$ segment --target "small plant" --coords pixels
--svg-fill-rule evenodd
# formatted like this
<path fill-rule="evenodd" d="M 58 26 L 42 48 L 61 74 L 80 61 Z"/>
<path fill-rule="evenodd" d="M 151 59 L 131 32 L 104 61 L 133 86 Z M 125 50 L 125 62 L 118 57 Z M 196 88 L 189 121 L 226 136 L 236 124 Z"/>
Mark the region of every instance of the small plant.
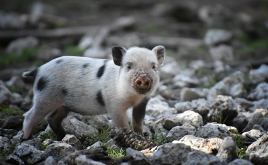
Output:
<path fill-rule="evenodd" d="M 237 153 L 238 157 L 242 159 L 246 157 L 246 152 L 247 148 L 245 147 L 241 148 L 240 147 Z"/>
<path fill-rule="evenodd" d="M 39 136 L 42 141 L 46 140 L 47 139 L 57 139 L 56 135 L 52 132 L 54 131 L 46 131 L 48 132 L 44 132 L 40 133 L 40 136 Z"/>
<path fill-rule="evenodd" d="M 0 162 L 2 157 L 3 158 L 5 159 L 6 157 L 7 156 L 13 152 L 16 146 L 16 144 L 10 144 L 10 145 L 6 150 L 2 149 L 0 151 Z"/>
<path fill-rule="evenodd" d="M 0 118 L 4 118 L 9 116 L 13 116 L 17 115 L 22 116 L 24 112 L 20 109 L 17 107 L 5 106 L 1 106 L 0 109 L 0 116 L 1 116 Z"/>
<path fill-rule="evenodd" d="M 106 147 L 106 152 L 107 150 L 108 156 L 109 156 L 114 159 L 120 159 L 126 156 L 126 151 L 124 149 L 120 148 L 110 147 Z"/>
<path fill-rule="evenodd" d="M 0 59 L 0 68 L 4 68 L 10 65 L 24 62 L 30 61 L 35 59 L 35 56 L 38 50 L 37 48 L 27 48 L 23 50 L 20 54 L 14 53 L 3 53 Z"/>
<path fill-rule="evenodd" d="M 46 149 L 48 145 L 45 141 L 49 139 L 52 140 L 56 140 L 57 138 L 56 134 L 52 131 L 50 129 L 49 131 L 45 131 L 40 133 L 39 136 L 39 137 L 41 140 L 41 142 L 39 146 L 41 150 L 45 150 Z"/>
<path fill-rule="evenodd" d="M 172 138 L 169 138 L 161 134 L 154 134 L 152 138 L 153 142 L 157 145 L 160 145 L 171 142 L 176 139 Z"/>
<path fill-rule="evenodd" d="M 18 86 L 13 86 L 9 87 L 9 88 L 12 93 L 21 93 L 19 94 L 24 93 L 27 91 L 25 88 Z"/>
<path fill-rule="evenodd" d="M 81 56 L 83 53 L 85 51 L 77 46 L 69 46 L 65 49 L 64 53 L 65 51 L 65 54 L 75 56 Z"/>
<path fill-rule="evenodd" d="M 109 139 L 110 141 L 111 129 L 112 128 L 106 127 L 108 128 L 104 128 L 98 131 L 100 132 L 97 134 L 97 138 L 100 139 L 98 140 L 104 143 L 106 143 Z"/>
<path fill-rule="evenodd" d="M 80 141 L 83 141 L 84 145 L 87 146 L 91 145 L 98 141 L 100 141 L 104 143 L 106 143 L 109 139 L 110 141 L 111 128 L 107 127 L 104 128 L 100 130 L 99 130 L 98 134 L 94 135 L 96 136 L 89 137 L 85 137 Z"/>
<path fill-rule="evenodd" d="M 244 158 L 246 154 L 247 146 L 245 144 L 245 140 L 243 136 L 239 134 L 236 134 L 234 137 L 234 139 L 238 148 L 239 148 L 237 152 L 238 157 L 240 158 Z"/>

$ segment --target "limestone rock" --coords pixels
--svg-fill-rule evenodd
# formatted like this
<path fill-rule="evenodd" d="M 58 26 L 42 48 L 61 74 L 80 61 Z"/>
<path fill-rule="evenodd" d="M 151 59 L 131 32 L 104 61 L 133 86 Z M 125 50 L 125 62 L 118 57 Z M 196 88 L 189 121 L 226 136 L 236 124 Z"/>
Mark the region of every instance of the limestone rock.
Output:
<path fill-rule="evenodd" d="M 268 164 L 268 151 L 267 153 L 268 147 L 268 135 L 263 135 L 263 136 L 249 146 L 248 147 L 246 151 L 246 153 L 249 157 L 249 160 L 253 162 L 255 164 Z"/>

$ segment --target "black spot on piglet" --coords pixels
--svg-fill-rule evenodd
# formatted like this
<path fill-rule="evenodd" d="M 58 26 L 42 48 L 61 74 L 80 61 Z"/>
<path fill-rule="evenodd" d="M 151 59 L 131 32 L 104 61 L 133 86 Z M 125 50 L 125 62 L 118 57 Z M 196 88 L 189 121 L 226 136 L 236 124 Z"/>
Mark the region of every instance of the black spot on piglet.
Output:
<path fill-rule="evenodd" d="M 42 91 L 46 86 L 48 82 L 48 80 L 46 78 L 42 77 L 38 80 L 37 85 L 37 89 L 40 91 Z"/>
<path fill-rule="evenodd" d="M 86 63 L 82 65 L 83 68 L 87 68 L 89 65 L 89 63 Z"/>
<path fill-rule="evenodd" d="M 105 63 L 98 69 L 97 76 L 99 78 L 104 74 L 105 68 Z"/>
<path fill-rule="evenodd" d="M 57 59 L 59 60 L 56 60 L 57 65 L 58 64 L 62 62 L 64 60 L 60 59 Z"/>
<path fill-rule="evenodd" d="M 96 99 L 100 105 L 105 106 L 105 103 L 103 99 L 102 92 L 100 91 L 98 91 L 96 98 Z"/>
<path fill-rule="evenodd" d="M 66 88 L 62 88 L 62 94 L 66 96 L 68 93 L 67 89 Z"/>

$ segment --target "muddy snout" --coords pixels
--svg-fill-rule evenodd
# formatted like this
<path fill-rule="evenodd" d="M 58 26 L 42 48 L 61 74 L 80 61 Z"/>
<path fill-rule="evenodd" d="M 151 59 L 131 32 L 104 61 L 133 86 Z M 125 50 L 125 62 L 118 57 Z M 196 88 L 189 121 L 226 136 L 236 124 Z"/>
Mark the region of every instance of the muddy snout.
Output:
<path fill-rule="evenodd" d="M 135 84 L 133 85 L 137 92 L 141 93 L 145 93 L 149 91 L 151 89 L 152 83 L 152 78 L 147 74 L 141 74 L 139 75 L 135 78 L 133 83 Z"/>

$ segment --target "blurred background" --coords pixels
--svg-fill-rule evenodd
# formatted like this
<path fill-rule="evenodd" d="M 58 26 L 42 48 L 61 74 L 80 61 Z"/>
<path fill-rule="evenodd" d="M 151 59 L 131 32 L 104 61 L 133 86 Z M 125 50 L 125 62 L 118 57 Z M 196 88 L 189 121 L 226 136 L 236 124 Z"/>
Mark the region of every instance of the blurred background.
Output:
<path fill-rule="evenodd" d="M 31 84 L 25 84 L 21 79 L 21 73 L 25 71 L 36 67 L 54 58 L 64 55 L 84 56 L 98 58 L 110 58 L 111 47 L 117 45 L 126 47 L 139 46 L 150 48 L 161 44 L 167 48 L 167 57 L 165 66 L 161 69 L 163 84 L 174 84 L 168 88 L 179 90 L 183 87 L 200 87 L 209 88 L 231 73 L 247 68 L 254 69 L 268 62 L 268 0 L 238 0 L 234 1 L 228 0 L 182 0 L 178 1 L 166 0 L 135 0 L 131 1 L 117 0 L 101 0 L 97 1 L 89 0 L 48 0 L 44 1 L 26 0 L 1 0 L 0 15 L 0 78 L 10 91 L 8 95 L 13 97 L 2 98 L 0 105 L 5 102 L 15 102 L 20 108 L 27 110 L 31 104 Z M 177 100 L 179 91 L 171 95 Z M 14 100 L 14 93 L 18 94 L 17 99 Z"/>
<path fill-rule="evenodd" d="M 95 1 L 91 0 L 63 0 L 54 1 L 16 0 L 1 0 L 0 15 L 0 66 L 1 70 L 7 68 L 17 68 L 32 65 L 37 65 L 63 54 L 80 55 L 103 58 L 108 57 L 111 51 L 111 46 L 118 45 L 127 47 L 134 46 L 144 46 L 150 48 L 158 44 L 165 45 L 168 51 L 168 55 L 172 56 L 185 65 L 190 61 L 194 59 L 210 60 L 217 59 L 226 60 L 232 63 L 239 63 L 250 62 L 247 60 L 262 60 L 267 57 L 268 41 L 268 0 L 238 0 L 234 1 L 228 0 L 224 1 L 220 0 L 182 0 L 178 1 L 166 0 L 136 0 L 130 1 L 116 0 L 112 1 L 106 0 Z"/>

